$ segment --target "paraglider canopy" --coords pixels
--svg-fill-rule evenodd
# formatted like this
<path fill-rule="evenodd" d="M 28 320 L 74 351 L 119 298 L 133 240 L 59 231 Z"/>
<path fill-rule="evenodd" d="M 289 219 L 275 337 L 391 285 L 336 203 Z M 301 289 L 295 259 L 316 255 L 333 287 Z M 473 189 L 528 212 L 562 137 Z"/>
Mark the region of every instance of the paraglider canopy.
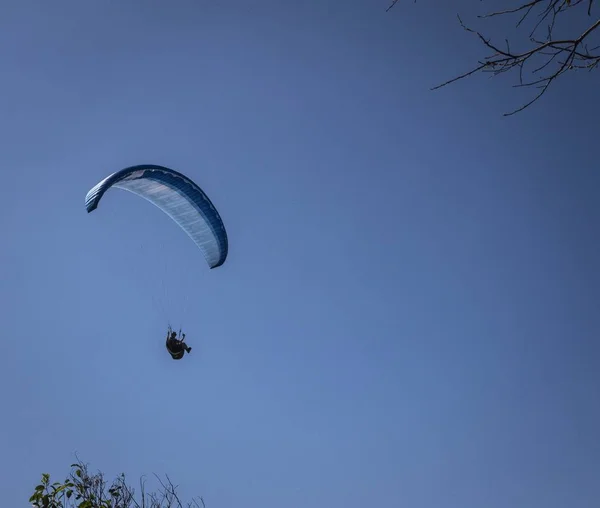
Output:
<path fill-rule="evenodd" d="M 96 209 L 106 191 L 113 187 L 129 191 L 147 200 L 159 208 L 184 230 L 200 249 L 211 269 L 221 266 L 226 260 L 228 252 L 228 238 L 224 225 L 216 208 L 201 188 L 186 176 L 172 169 L 158 165 L 144 164 L 126 168 L 112 174 L 95 185 L 86 195 L 86 207 L 88 214 Z"/>

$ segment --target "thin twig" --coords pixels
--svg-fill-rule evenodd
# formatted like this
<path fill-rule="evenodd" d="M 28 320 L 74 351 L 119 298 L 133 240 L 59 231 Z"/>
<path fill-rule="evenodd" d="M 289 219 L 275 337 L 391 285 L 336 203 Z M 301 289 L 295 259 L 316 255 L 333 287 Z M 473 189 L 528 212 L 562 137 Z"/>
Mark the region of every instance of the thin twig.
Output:
<path fill-rule="evenodd" d="M 591 16 L 594 0 L 526 0 L 520 5 L 487 13 L 476 17 L 483 19 L 498 18 L 518 14 L 517 29 L 535 13 L 537 18 L 533 23 L 533 27 L 529 33 L 529 41 L 532 47 L 525 51 L 517 52 L 513 51 L 510 43 L 506 39 L 506 49 L 500 48 L 480 32 L 469 27 L 457 15 L 461 28 L 474 35 L 489 52 L 474 68 L 431 88 L 436 90 L 471 76 L 479 72 L 490 73 L 493 77 L 517 69 L 517 83 L 514 87 L 531 87 L 539 89 L 533 99 L 511 112 L 504 114 L 509 116 L 524 110 L 540 99 L 558 78 L 569 71 L 584 69 L 590 71 L 600 68 L 600 45 L 595 45 L 591 50 L 588 46 L 588 40 L 594 32 L 600 28 L 600 18 L 576 37 L 568 38 L 554 39 L 553 34 L 564 13 L 581 5 L 586 5 L 587 16 Z M 547 33 L 543 36 L 535 36 L 544 24 Z M 393 0 L 388 11 L 399 1 Z M 530 66 L 537 58 L 543 61 Z M 526 75 L 536 76 L 536 79 L 528 79 Z"/>

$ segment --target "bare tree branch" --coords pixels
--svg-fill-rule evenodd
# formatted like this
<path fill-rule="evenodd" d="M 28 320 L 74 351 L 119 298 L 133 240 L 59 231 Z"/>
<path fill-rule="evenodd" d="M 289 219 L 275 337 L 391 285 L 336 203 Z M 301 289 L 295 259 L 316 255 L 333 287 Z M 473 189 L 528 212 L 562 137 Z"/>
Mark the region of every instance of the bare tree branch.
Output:
<path fill-rule="evenodd" d="M 391 4 L 390 4 L 386 10 L 386 12 L 389 12 L 395 5 L 398 1 L 399 0 L 393 0 Z"/>
<path fill-rule="evenodd" d="M 537 11 L 537 19 L 529 33 L 528 40 L 532 47 L 525 51 L 517 52 L 512 50 L 508 40 L 506 40 L 506 49 L 502 49 L 481 33 L 465 25 L 459 15 L 458 20 L 464 30 L 476 36 L 480 42 L 489 52 L 473 69 L 433 87 L 432 91 L 441 88 L 479 72 L 490 73 L 494 76 L 514 70 L 518 71 L 518 84 L 513 86 L 517 88 L 530 87 L 538 90 L 534 97 L 520 107 L 503 115 L 510 116 L 522 111 L 540 99 L 557 79 L 569 71 L 584 70 L 592 71 L 600 67 L 600 45 L 589 48 L 588 41 L 600 27 L 600 17 L 575 37 L 555 39 L 553 34 L 564 13 L 579 6 L 586 7 L 586 16 L 591 16 L 594 0 L 529 0 L 518 6 L 491 12 L 477 17 L 481 19 L 498 18 L 517 14 L 520 16 L 516 24 L 517 29 Z M 536 34 L 545 23 L 546 35 L 541 39 Z M 387 10 L 393 8 L 398 0 L 394 0 Z"/>

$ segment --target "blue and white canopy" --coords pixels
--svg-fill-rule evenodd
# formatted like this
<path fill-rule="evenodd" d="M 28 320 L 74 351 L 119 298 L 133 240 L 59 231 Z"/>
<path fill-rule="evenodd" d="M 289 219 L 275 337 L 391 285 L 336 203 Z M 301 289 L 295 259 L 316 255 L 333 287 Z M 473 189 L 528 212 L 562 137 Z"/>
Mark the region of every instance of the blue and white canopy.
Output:
<path fill-rule="evenodd" d="M 108 176 L 92 188 L 86 195 L 86 208 L 89 213 L 96 209 L 105 192 L 113 187 L 129 191 L 149 201 L 160 209 L 179 225 L 196 244 L 202 252 L 211 269 L 220 266 L 225 262 L 228 252 L 228 239 L 224 225 L 217 210 L 202 189 L 186 176 L 174 170 L 156 165 L 144 164 L 123 169 Z"/>

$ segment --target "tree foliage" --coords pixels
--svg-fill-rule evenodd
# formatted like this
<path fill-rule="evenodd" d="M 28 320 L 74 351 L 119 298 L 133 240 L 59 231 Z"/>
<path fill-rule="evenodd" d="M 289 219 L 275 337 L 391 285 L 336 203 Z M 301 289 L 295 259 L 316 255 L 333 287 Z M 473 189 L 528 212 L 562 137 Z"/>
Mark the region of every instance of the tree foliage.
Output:
<path fill-rule="evenodd" d="M 68 477 L 62 482 L 50 482 L 50 475 L 46 473 L 42 474 L 41 482 L 35 488 L 29 500 L 34 508 L 206 508 L 202 498 L 194 499 L 186 504 L 182 503 L 177 494 L 177 487 L 171 481 L 168 476 L 163 480 L 156 476 L 161 488 L 156 492 L 146 492 L 144 479 L 140 479 L 140 494 L 136 496 L 135 490 L 127 484 L 124 473 L 120 475 L 110 484 L 106 481 L 102 472 L 90 473 L 87 465 L 79 461 L 71 465 L 71 471 Z"/>
<path fill-rule="evenodd" d="M 569 72 L 597 70 L 600 65 L 600 16 L 593 14 L 594 0 L 522 0 L 516 3 L 504 0 L 509 6 L 477 16 L 480 20 L 509 19 L 515 22 L 517 29 L 522 30 L 526 40 L 523 48 L 517 51 L 507 37 L 502 44 L 493 41 L 482 33 L 469 27 L 458 17 L 461 27 L 475 36 L 484 47 L 487 53 L 472 69 L 432 88 L 438 89 L 479 72 L 495 75 L 515 71 L 518 75 L 518 82 L 514 87 L 531 88 L 535 90 L 531 99 L 521 106 L 504 115 L 509 116 L 524 110 L 540 99 L 558 78 Z M 391 10 L 400 0 L 393 0 L 386 11 Z"/>

